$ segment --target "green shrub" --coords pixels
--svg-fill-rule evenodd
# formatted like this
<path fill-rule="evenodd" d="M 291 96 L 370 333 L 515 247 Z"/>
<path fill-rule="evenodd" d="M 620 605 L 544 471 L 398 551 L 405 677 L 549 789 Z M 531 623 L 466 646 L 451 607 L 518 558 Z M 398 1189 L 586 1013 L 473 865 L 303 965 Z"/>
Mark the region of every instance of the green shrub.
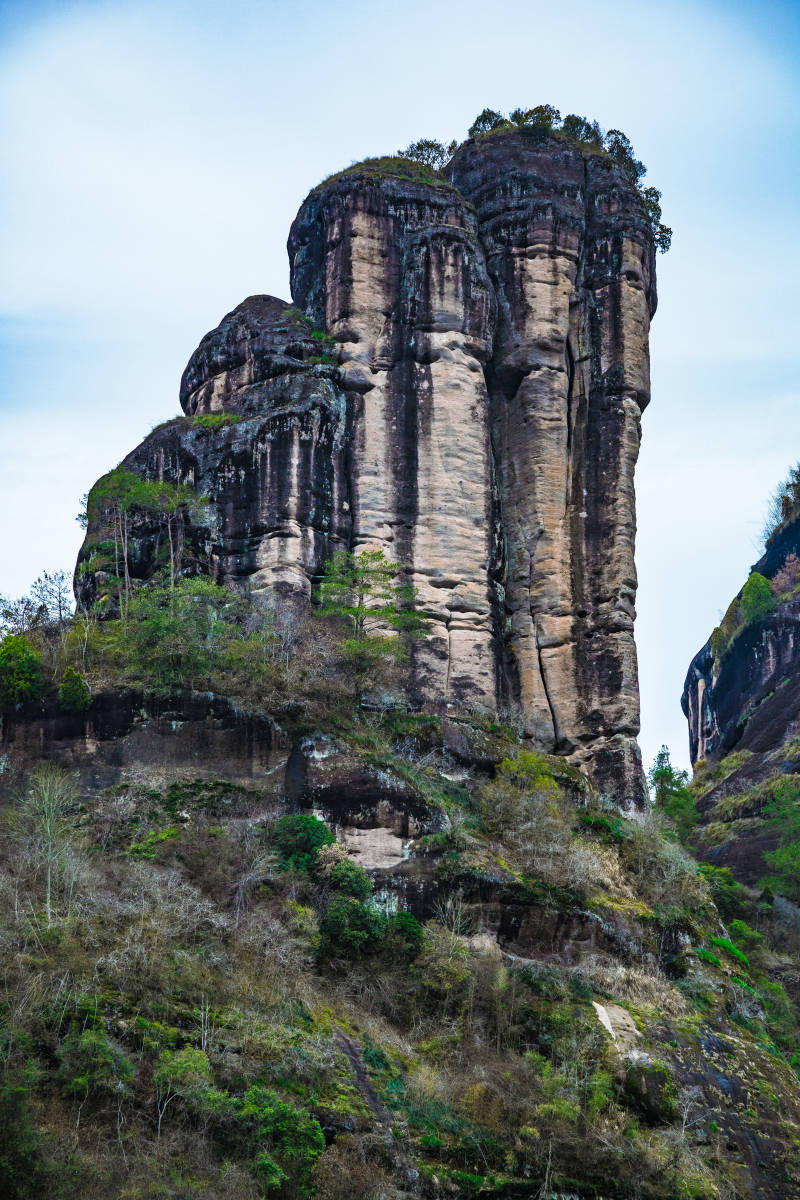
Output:
<path fill-rule="evenodd" d="M 705 948 L 697 948 L 695 951 L 696 956 L 703 961 L 718 968 L 721 967 L 721 959 L 710 951 Z"/>
<path fill-rule="evenodd" d="M 73 1032 L 65 1038 L 57 1052 L 60 1063 L 58 1078 L 66 1094 L 87 1097 L 104 1093 L 117 1095 L 127 1089 L 133 1074 L 132 1064 L 119 1047 L 114 1046 L 103 1029 L 88 1028 L 80 1032 Z"/>
<path fill-rule="evenodd" d="M 92 701 L 90 689 L 83 675 L 72 667 L 68 665 L 64 671 L 58 694 L 59 705 L 63 711 L 73 713 L 84 713 L 91 705 Z"/>
<path fill-rule="evenodd" d="M 24 634 L 13 634 L 5 637 L 0 646 L 0 709 L 13 710 L 35 701 L 42 696 L 43 686 L 41 656 Z"/>
<path fill-rule="evenodd" d="M 373 889 L 371 880 L 364 868 L 349 859 L 334 864 L 331 870 L 329 878 L 332 889 L 344 895 L 352 897 L 358 900 L 365 900 L 371 893 Z"/>
<path fill-rule="evenodd" d="M 355 958 L 374 951 L 383 941 L 387 933 L 388 921 L 382 913 L 367 904 L 348 896 L 336 896 L 330 902 L 320 922 L 321 941 L 320 950 L 323 955 L 329 957 Z"/>
<path fill-rule="evenodd" d="M 7 1200 L 37 1200 L 47 1193 L 47 1181 L 40 1157 L 41 1139 L 32 1123 L 29 1110 L 30 1082 L 22 1077 L 7 1076 L 0 1078 L 0 1194 Z"/>
<path fill-rule="evenodd" d="M 141 842 L 133 842 L 128 849 L 128 853 L 131 857 L 150 860 L 154 860 L 158 849 L 160 845 L 179 836 L 181 831 L 179 826 L 171 826 L 161 831 L 155 830 L 150 831 Z"/>
<path fill-rule="evenodd" d="M 332 844 L 335 840 L 334 835 L 322 821 L 310 814 L 298 813 L 285 815 L 277 821 L 271 832 L 271 841 L 283 868 L 306 872 L 310 872 L 315 865 L 317 852 L 321 846 Z"/>
<path fill-rule="evenodd" d="M 757 572 L 752 572 L 745 584 L 741 594 L 740 603 L 741 611 L 746 624 L 764 617 L 772 610 L 774 603 L 770 581 Z"/>
<path fill-rule="evenodd" d="M 406 910 L 395 913 L 390 919 L 387 935 L 387 945 L 390 950 L 414 959 L 421 952 L 425 939 L 424 928 L 414 915 Z"/>
<path fill-rule="evenodd" d="M 294 1107 L 261 1083 L 257 1083 L 249 1088 L 242 1099 L 232 1098 L 227 1106 L 234 1118 L 233 1127 L 226 1135 L 237 1143 L 237 1149 L 254 1160 L 254 1172 L 266 1196 L 280 1190 L 287 1181 L 291 1181 L 289 1194 L 299 1198 L 310 1197 L 314 1191 L 310 1178 L 314 1164 L 325 1149 L 325 1141 L 320 1124 L 306 1109 Z"/>
<path fill-rule="evenodd" d="M 748 899 L 746 889 L 734 879 L 732 872 L 726 867 L 717 867 L 708 863 L 701 863 L 699 869 L 709 886 L 713 900 L 719 910 L 722 917 L 726 922 L 737 916 L 743 916 L 747 911 Z"/>
<path fill-rule="evenodd" d="M 712 936 L 708 939 L 712 945 L 721 949 L 730 957 L 740 962 L 749 969 L 750 965 L 746 956 L 727 938 L 723 937 Z"/>

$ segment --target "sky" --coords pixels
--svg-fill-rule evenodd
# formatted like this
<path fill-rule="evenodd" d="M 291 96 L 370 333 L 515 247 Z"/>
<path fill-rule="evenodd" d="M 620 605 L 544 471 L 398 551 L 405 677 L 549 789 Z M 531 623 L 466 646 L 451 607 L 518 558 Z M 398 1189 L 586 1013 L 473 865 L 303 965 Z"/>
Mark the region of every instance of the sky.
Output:
<path fill-rule="evenodd" d="M 304 194 L 326 175 L 366 156 L 393 152 L 419 137 L 460 138 L 484 106 L 503 111 L 547 102 L 625 131 L 663 196 L 664 219 L 674 230 L 673 249 L 659 260 L 659 305 L 651 335 L 653 401 L 643 417 L 643 447 L 637 474 L 639 599 L 637 623 L 645 764 L 665 742 L 677 764 L 688 767 L 688 740 L 679 700 L 686 668 L 756 561 L 767 496 L 800 455 L 800 354 L 795 297 L 800 265 L 797 207 L 800 112 L 800 3 L 777 0 L 678 3 L 673 0 L 573 0 L 568 10 L 541 0 L 363 2 L 293 4 L 235 0 L 0 0 L 0 593 L 20 595 L 43 569 L 72 568 L 82 536 L 75 519 L 81 496 L 155 425 L 177 414 L 180 373 L 199 339 L 248 294 L 289 296 L 286 236 Z"/>

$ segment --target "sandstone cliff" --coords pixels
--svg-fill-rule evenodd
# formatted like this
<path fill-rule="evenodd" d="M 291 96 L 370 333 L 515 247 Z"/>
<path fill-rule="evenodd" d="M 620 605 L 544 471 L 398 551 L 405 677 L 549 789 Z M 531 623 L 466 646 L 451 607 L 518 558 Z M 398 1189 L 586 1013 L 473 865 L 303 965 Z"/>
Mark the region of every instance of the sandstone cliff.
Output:
<path fill-rule="evenodd" d="M 587 767 L 599 788 L 639 805 L 645 796 L 638 750 L 638 695 L 633 627 L 635 590 L 633 473 L 639 445 L 641 412 L 649 399 L 648 328 L 656 304 L 653 233 L 636 188 L 607 154 L 551 136 L 500 132 L 465 142 L 442 175 L 399 160 L 376 160 L 351 168 L 316 188 L 304 202 L 289 236 L 293 306 L 269 296 L 248 299 L 203 340 L 184 373 L 180 398 L 186 416 L 155 431 L 123 463 L 127 471 L 193 486 L 211 499 L 205 513 L 185 530 L 189 565 L 225 581 L 306 600 L 325 560 L 337 546 L 383 548 L 415 587 L 431 633 L 414 647 L 409 700 L 421 705 L 519 706 L 532 743 Z M 147 579 L 157 563 L 157 537 L 144 521 L 131 536 L 131 574 Z M 91 570 L 78 578 L 80 599 L 89 602 L 104 581 Z M 90 527 L 84 562 L 98 530 Z"/>
<path fill-rule="evenodd" d="M 800 596 L 792 589 L 776 596 L 771 612 L 736 628 L 728 644 L 713 650 L 711 638 L 691 660 L 680 702 L 688 722 L 691 758 L 699 779 L 700 840 L 705 856 L 716 863 L 732 866 L 738 877 L 753 884 L 766 872 L 764 853 L 775 849 L 777 831 L 763 820 L 771 786 L 782 777 L 800 771 L 796 742 L 800 719 L 800 640 L 798 636 Z M 777 530 L 753 571 L 772 581 L 791 555 L 800 555 L 800 520 L 794 517 Z M 737 598 L 729 608 L 729 615 L 737 610 Z"/>

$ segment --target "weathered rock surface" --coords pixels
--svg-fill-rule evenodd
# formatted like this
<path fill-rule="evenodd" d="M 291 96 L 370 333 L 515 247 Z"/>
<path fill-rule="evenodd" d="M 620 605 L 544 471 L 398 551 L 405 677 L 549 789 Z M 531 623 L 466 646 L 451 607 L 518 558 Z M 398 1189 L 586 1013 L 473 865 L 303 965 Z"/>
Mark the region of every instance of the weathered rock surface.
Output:
<path fill-rule="evenodd" d="M 322 185 L 303 204 L 288 239 L 293 297 L 340 345 L 344 384 L 357 396 L 353 461 L 353 547 L 381 548 L 402 567 L 432 621 L 429 634 L 414 652 L 415 689 L 420 698 L 466 701 L 492 706 L 496 703 L 496 665 L 493 643 L 494 592 L 491 567 L 495 535 L 487 391 L 483 368 L 491 352 L 495 304 L 473 214 L 455 189 L 355 170 Z"/>
<path fill-rule="evenodd" d="M 723 769 L 723 777 L 705 790 L 698 805 L 701 816 L 700 839 L 709 823 L 719 825 L 722 812 L 727 829 L 725 837 L 717 830 L 713 844 L 703 844 L 703 855 L 718 865 L 728 865 L 743 882 L 754 883 L 765 874 L 764 852 L 776 849 L 774 838 L 764 826 L 762 806 L 732 803 L 768 778 L 800 772 L 798 757 L 786 744 L 800 732 L 800 596 L 788 595 L 766 616 L 741 628 L 723 655 L 712 653 L 710 639 L 691 660 L 680 702 L 688 722 L 691 761 L 712 772 L 727 756 L 735 754 L 733 770 Z M 778 573 L 789 554 L 800 554 L 800 521 L 794 520 L 779 528 L 754 570 L 770 579 Z"/>
<path fill-rule="evenodd" d="M 639 805 L 645 796 L 637 744 L 638 694 L 633 626 L 635 590 L 633 473 L 639 445 L 641 411 L 649 399 L 648 328 L 656 301 L 652 232 L 639 195 L 611 158 L 557 139 L 503 132 L 464 143 L 443 176 L 367 162 L 316 187 L 302 205 L 288 238 L 294 310 L 273 297 L 250 297 L 204 338 L 184 372 L 180 399 L 187 417 L 154 432 L 123 464 L 128 470 L 197 487 L 212 503 L 185 536 L 196 566 L 223 581 L 309 600 L 312 581 L 336 546 L 382 548 L 416 589 L 430 632 L 413 647 L 409 699 L 417 704 L 519 707 L 532 743 L 587 767 L 598 787 Z M 157 530 L 139 527 L 132 538 L 133 574 L 147 579 L 156 564 Z M 88 603 L 103 582 L 90 574 L 79 582 L 80 598 Z M 210 429 L 207 417 L 227 414 L 236 422 Z"/>
<path fill-rule="evenodd" d="M 636 576 L 634 561 L 635 510 L 633 476 L 640 441 L 640 414 L 649 400 L 648 330 L 656 304 L 654 254 L 649 224 L 631 184 L 612 161 L 565 144 L 513 132 L 461 147 L 447 172 L 478 212 L 480 234 L 498 301 L 498 329 L 488 371 L 494 448 L 507 557 L 505 602 L 510 628 L 507 645 L 511 694 L 519 698 L 532 737 L 588 763 L 599 786 L 633 795 L 641 788 L 641 767 L 635 738 L 639 727 L 638 683 L 633 629 Z"/>

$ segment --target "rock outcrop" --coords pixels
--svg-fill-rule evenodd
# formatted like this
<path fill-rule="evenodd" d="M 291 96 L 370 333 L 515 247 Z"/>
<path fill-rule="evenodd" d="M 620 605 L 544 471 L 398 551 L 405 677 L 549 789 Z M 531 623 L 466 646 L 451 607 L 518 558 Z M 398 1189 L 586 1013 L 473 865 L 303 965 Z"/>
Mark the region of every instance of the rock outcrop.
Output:
<path fill-rule="evenodd" d="M 688 724 L 691 759 L 703 789 L 698 804 L 701 817 L 699 838 L 705 857 L 718 864 L 730 866 L 741 880 L 754 884 L 766 872 L 764 853 L 776 848 L 775 834 L 762 821 L 768 796 L 763 786 L 800 770 L 800 755 L 795 744 L 800 725 L 800 595 L 790 591 L 776 597 L 772 612 L 746 623 L 738 614 L 738 596 L 732 603 L 724 621 L 732 625 L 730 641 L 712 649 L 711 637 L 695 656 L 688 669 L 681 702 Z M 794 519 L 782 525 L 769 542 L 765 554 L 752 570 L 769 579 L 776 577 L 790 555 L 800 555 L 800 520 Z"/>
<path fill-rule="evenodd" d="M 325 561 L 337 547 L 383 549 L 414 589 L 430 622 L 428 635 L 413 646 L 409 698 L 412 704 L 519 708 L 531 742 L 587 768 L 599 788 L 638 806 L 645 796 L 638 747 L 638 692 L 633 631 L 635 590 L 633 473 L 639 445 L 641 411 L 649 400 L 648 329 L 656 303 L 653 234 L 639 194 L 618 165 L 601 152 L 554 137 L 503 131 L 466 142 L 441 175 L 401 160 L 376 160 L 349 169 L 320 185 L 305 200 L 289 234 L 293 307 L 272 297 L 251 297 L 203 339 L 184 373 L 180 398 L 186 416 L 153 432 L 122 466 L 150 478 L 190 484 L 211 501 L 185 530 L 189 564 L 223 581 L 306 601 Z M 131 572 L 148 579 L 157 562 L 157 531 L 140 522 L 131 539 Z M 91 571 L 79 576 L 80 599 L 90 602 L 103 580 Z"/>

